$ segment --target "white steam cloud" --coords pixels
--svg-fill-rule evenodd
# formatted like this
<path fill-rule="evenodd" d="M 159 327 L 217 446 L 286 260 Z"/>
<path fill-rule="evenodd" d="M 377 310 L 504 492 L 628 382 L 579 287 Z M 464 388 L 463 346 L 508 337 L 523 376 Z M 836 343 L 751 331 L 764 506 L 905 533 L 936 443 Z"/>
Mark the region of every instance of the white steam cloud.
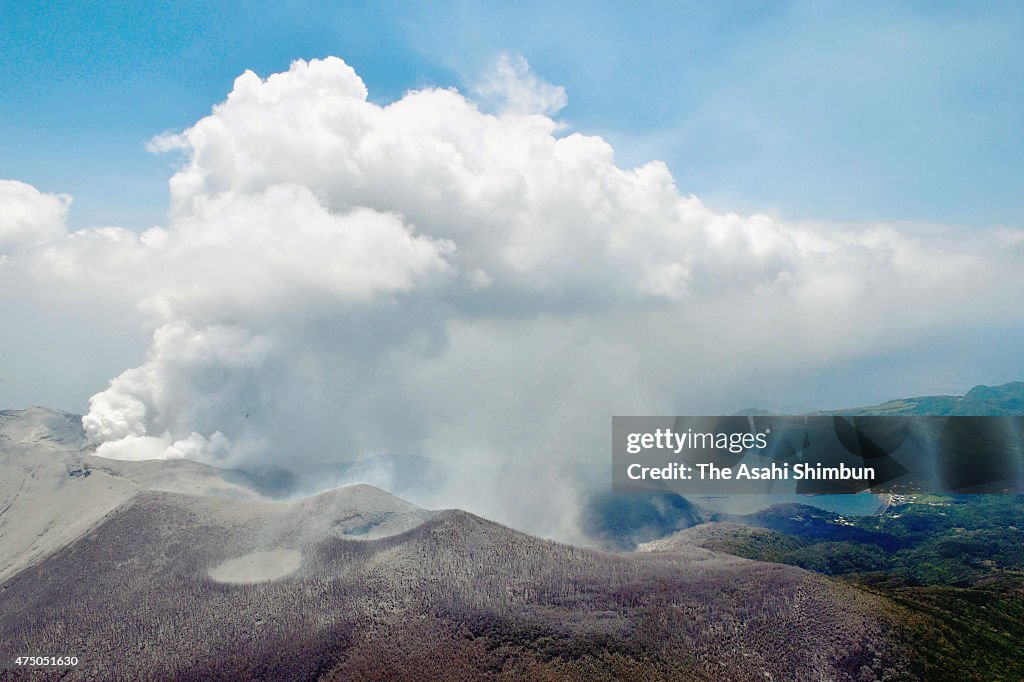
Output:
<path fill-rule="evenodd" d="M 417 90 L 386 106 L 371 103 L 361 78 L 339 58 L 298 62 L 265 80 L 247 71 L 211 114 L 180 134 L 158 137 L 151 148 L 181 151 L 187 160 L 172 179 L 169 224 L 140 233 L 116 227 L 67 232 L 63 222 L 70 200 L 11 180 L 0 184 L 0 277 L 72 285 L 86 295 L 140 309 L 152 324 L 152 341 L 143 364 L 126 370 L 92 399 L 83 425 L 103 456 L 130 459 L 185 457 L 222 465 L 275 463 L 286 467 L 393 452 L 417 452 L 463 468 L 512 462 L 526 466 L 577 460 L 605 467 L 608 418 L 613 414 L 674 413 L 780 368 L 820 365 L 873 352 L 952 326 L 1021 319 L 1023 233 L 1018 230 L 959 231 L 943 226 L 790 224 L 762 215 L 717 214 L 679 190 L 665 164 L 655 161 L 631 170 L 617 167 L 611 145 L 599 138 L 571 132 L 553 116 L 566 105 L 565 91 L 536 77 L 522 58 L 503 57 L 476 91 L 487 110 L 450 88 Z M 518 507 L 485 486 L 444 499 L 515 522 Z M 550 528 L 562 528 L 572 520 L 552 517 Z"/>

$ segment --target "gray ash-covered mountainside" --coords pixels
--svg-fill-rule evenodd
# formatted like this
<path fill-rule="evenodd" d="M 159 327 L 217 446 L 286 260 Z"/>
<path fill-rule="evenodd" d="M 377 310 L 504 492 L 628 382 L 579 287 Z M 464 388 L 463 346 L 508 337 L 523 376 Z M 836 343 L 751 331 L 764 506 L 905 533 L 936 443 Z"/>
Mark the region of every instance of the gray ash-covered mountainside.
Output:
<path fill-rule="evenodd" d="M 28 409 L 0 411 L 0 581 L 75 539 L 115 508 L 142 490 L 151 489 L 258 500 L 261 496 L 245 484 L 244 477 L 237 472 L 225 471 L 187 460 L 126 462 L 96 457 L 87 449 L 80 417 L 57 410 L 36 407 Z"/>
<path fill-rule="evenodd" d="M 898 625 L 894 609 L 883 600 L 798 569 L 740 559 L 689 546 L 646 554 L 611 554 L 539 540 L 460 511 L 423 513 L 377 489 L 356 485 L 289 506 L 158 492 L 141 492 L 76 541 L 0 585 L 0 628 L 5 634 L 3 654 L 56 649 L 77 654 L 83 662 L 63 679 L 135 679 L 148 674 L 177 679 L 412 679 L 432 664 L 439 678 L 461 669 L 469 679 L 501 674 L 570 677 L 613 676 L 625 671 L 652 679 L 872 679 L 909 665 L 890 633 Z M 361 540 L 344 522 L 356 510 L 369 510 L 367 517 L 392 525 Z M 220 570 L 256 554 L 270 566 L 262 581 Z"/>
<path fill-rule="evenodd" d="M 22 679 L 10 663 L 17 655 L 76 655 L 78 667 L 38 672 L 36 676 L 75 680 L 116 679 L 710 679 L 909 679 L 914 671 L 897 607 L 883 599 L 796 568 L 746 560 L 687 545 L 641 554 L 612 553 L 573 547 L 535 538 L 461 511 L 425 511 L 368 485 L 351 486 L 290 502 L 265 500 L 233 474 L 190 462 L 110 462 L 83 452 L 72 417 L 44 409 L 2 413 L 0 448 L 2 484 L 0 611 L 0 679 Z"/>

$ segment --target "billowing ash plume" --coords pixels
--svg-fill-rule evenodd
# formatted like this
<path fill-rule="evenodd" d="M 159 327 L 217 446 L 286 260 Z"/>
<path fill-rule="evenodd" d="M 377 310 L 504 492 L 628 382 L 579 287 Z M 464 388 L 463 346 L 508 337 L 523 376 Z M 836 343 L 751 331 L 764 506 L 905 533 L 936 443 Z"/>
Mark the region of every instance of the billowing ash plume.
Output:
<path fill-rule="evenodd" d="M 947 326 L 1020 318 L 1024 233 L 1018 230 L 958 231 L 942 226 L 789 224 L 764 215 L 717 214 L 678 190 L 665 164 L 655 161 L 631 170 L 615 166 L 612 146 L 600 138 L 573 132 L 554 116 L 566 105 L 565 92 L 532 74 L 523 59 L 503 58 L 477 91 L 497 112 L 489 113 L 453 89 L 423 89 L 383 106 L 369 101 L 363 81 L 340 58 L 295 62 L 288 71 L 264 79 L 246 71 L 226 99 L 188 130 L 152 140 L 153 150 L 183 153 L 186 162 L 172 178 L 169 224 L 141 232 L 109 227 L 67 233 L 63 221 L 70 200 L 12 181 L 0 183 L 0 279 L 70 284 L 94 298 L 141 310 L 153 328 L 144 362 L 123 372 L 92 398 L 83 424 L 102 456 L 128 459 L 185 457 L 222 465 L 269 464 L 298 468 L 312 462 L 350 460 L 381 453 L 421 453 L 466 470 L 482 462 L 530 466 L 578 460 L 606 466 L 609 415 L 681 412 L 772 371 L 830 363 L 891 347 Z M 474 500 L 496 499 L 492 492 L 476 490 Z M 487 476 L 498 489 L 504 479 L 491 471 Z"/>

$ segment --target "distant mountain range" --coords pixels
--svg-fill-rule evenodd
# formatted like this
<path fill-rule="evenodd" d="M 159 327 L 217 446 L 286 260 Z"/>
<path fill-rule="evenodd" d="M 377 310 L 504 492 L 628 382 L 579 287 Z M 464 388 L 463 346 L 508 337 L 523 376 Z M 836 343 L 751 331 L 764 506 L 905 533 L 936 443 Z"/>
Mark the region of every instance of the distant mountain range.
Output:
<path fill-rule="evenodd" d="M 873 406 L 843 409 L 819 413 L 822 414 L 853 415 L 923 415 L 946 416 L 987 416 L 1024 415 L 1024 382 L 1010 382 L 999 386 L 976 386 L 962 396 L 926 396 L 894 400 Z"/>

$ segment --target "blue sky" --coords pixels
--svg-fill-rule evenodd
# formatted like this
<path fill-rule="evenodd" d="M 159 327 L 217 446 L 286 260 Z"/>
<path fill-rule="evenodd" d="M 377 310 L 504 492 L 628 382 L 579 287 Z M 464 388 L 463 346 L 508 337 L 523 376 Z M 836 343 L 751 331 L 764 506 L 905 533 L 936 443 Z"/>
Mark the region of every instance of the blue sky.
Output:
<path fill-rule="evenodd" d="M 0 9 L 0 131 L 0 176 L 75 195 L 72 226 L 116 224 L 139 228 L 163 221 L 172 159 L 145 152 L 145 142 L 156 133 L 188 127 L 225 96 L 234 78 L 248 67 L 263 75 L 286 69 L 290 60 L 336 54 L 354 66 L 377 101 L 395 100 L 407 89 L 428 85 L 468 88 L 500 51 L 523 54 L 542 77 L 567 88 L 570 104 L 561 114 L 572 128 L 609 138 L 624 165 L 659 158 L 668 162 L 682 191 L 696 193 L 717 210 L 768 211 L 790 219 L 935 221 L 978 226 L 1024 224 L 1024 78 L 1024 5 L 1017 3 L 648 3 L 636 7 L 623 3 L 223 3 L 58 3 L 6 2 Z"/>

